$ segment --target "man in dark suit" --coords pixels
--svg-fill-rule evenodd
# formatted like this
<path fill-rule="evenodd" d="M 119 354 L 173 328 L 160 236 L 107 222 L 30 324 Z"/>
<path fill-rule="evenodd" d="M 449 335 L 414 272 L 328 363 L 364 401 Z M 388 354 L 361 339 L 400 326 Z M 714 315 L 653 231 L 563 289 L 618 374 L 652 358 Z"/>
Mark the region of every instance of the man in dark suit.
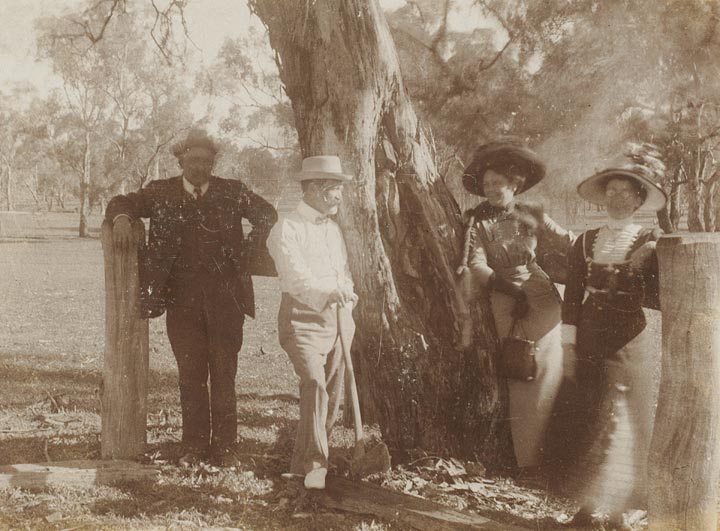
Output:
<path fill-rule="evenodd" d="M 238 353 L 242 347 L 244 316 L 254 317 L 254 297 L 250 274 L 273 274 L 268 271 L 257 271 L 255 267 L 267 253 L 264 242 L 277 217 L 274 208 L 240 181 L 215 177 L 211 173 L 218 149 L 212 139 L 203 130 L 193 130 L 173 150 L 183 171 L 181 176 L 151 182 L 139 191 L 114 197 L 108 204 L 105 218 L 113 222 L 113 237 L 115 245 L 127 247 L 131 240 L 131 220 L 150 217 L 149 244 L 141 250 L 140 273 L 142 313 L 144 317 L 157 317 L 167 310 L 167 332 L 178 366 L 183 425 L 184 454 L 178 463 L 188 466 L 209 456 L 213 463 L 226 465 L 231 458 L 231 449 L 236 440 L 237 424 L 235 381 Z M 250 221 L 253 229 L 247 236 L 243 234 L 242 219 Z"/>

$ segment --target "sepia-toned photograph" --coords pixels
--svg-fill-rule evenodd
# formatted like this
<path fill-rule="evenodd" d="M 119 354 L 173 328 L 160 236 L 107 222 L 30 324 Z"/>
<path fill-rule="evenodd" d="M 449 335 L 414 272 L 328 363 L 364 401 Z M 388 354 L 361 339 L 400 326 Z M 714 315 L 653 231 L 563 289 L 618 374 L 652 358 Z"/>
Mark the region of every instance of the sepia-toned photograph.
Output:
<path fill-rule="evenodd" d="M 523 531 L 720 531 L 720 0 L 0 0 L 0 341 L 0 531 L 275 531 Z"/>

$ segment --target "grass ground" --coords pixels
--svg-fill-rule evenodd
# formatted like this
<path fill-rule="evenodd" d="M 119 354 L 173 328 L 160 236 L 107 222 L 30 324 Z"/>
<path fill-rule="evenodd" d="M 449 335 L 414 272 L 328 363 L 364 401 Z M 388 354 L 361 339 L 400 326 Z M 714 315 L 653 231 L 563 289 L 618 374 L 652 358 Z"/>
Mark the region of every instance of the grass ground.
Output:
<path fill-rule="evenodd" d="M 279 296 L 275 279 L 258 279 L 258 318 L 246 323 L 237 381 L 239 413 L 239 463 L 232 469 L 200 467 L 185 471 L 173 465 L 180 451 L 181 422 L 175 362 L 164 332 L 164 317 L 150 321 L 151 361 L 147 457 L 162 467 L 157 483 L 141 482 L 83 490 L 65 488 L 30 492 L 19 489 L 0 490 L 0 529 L 191 529 L 221 527 L 248 529 L 398 529 L 392 523 L 380 525 L 367 518 L 320 511 L 292 485 L 281 481 L 279 475 L 286 467 L 297 416 L 297 381 L 287 357 L 277 344 L 275 318 Z M 93 239 L 75 238 L 75 214 L 52 214 L 39 217 L 33 239 L 5 239 L 0 242 L 0 369 L 0 465 L 99 458 L 100 407 L 99 398 L 104 342 L 104 274 L 97 218 L 91 220 Z"/>
<path fill-rule="evenodd" d="M 281 481 L 279 474 L 287 469 L 297 416 L 297 380 L 288 359 L 277 343 L 275 319 L 279 297 L 275 279 L 257 279 L 258 318 L 246 322 L 237 380 L 239 419 L 238 463 L 234 468 L 196 467 L 182 470 L 173 464 L 180 453 L 181 423 L 175 364 L 164 330 L 164 317 L 150 323 L 151 363 L 147 460 L 159 465 L 161 471 L 157 481 L 140 481 L 90 489 L 50 488 L 32 491 L 17 488 L 0 490 L 0 529 L 33 530 L 198 529 L 307 530 L 314 529 L 403 530 L 399 522 L 376 522 L 373 518 L 325 511 L 295 483 Z M 102 251 L 98 237 L 99 218 L 90 218 L 93 239 L 75 238 L 75 214 L 47 214 L 36 217 L 37 226 L 32 238 L 0 240 L 0 461 L 0 465 L 99 458 L 100 407 L 99 398 L 104 342 L 104 297 Z M 432 458 L 394 469 L 376 481 L 394 489 L 435 499 L 454 507 L 475 510 L 489 517 L 538 529 L 558 528 L 558 521 L 575 509 L 572 504 L 538 489 L 522 488 L 507 478 L 486 478 L 481 470 L 457 477 L 457 468 L 446 460 Z M 336 428 L 331 443 L 340 455 L 349 445 L 348 431 Z"/>

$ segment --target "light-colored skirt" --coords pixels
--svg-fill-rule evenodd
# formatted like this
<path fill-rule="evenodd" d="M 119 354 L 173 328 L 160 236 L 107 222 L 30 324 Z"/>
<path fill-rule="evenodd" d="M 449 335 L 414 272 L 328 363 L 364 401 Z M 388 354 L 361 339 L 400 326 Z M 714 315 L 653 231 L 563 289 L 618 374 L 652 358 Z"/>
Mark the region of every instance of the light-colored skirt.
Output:
<path fill-rule="evenodd" d="M 517 281 L 528 296 L 530 311 L 527 317 L 518 322 L 515 331 L 516 335 L 536 342 L 537 377 L 531 381 L 508 380 L 509 394 L 509 416 L 515 456 L 519 467 L 539 466 L 543 463 L 544 442 L 547 429 L 563 376 L 562 352 L 560 331 L 561 311 L 560 297 L 551 282 L 541 271 L 533 271 L 526 281 Z M 506 337 L 511 331 L 512 319 L 510 313 L 514 305 L 514 299 L 493 290 L 490 301 L 497 331 L 500 338 Z"/>

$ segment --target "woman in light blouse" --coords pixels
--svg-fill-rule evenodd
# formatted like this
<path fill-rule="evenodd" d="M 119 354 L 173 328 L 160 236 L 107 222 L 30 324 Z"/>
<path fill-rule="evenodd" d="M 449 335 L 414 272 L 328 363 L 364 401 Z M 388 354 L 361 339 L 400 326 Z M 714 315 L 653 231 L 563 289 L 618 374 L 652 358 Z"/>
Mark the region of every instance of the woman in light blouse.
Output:
<path fill-rule="evenodd" d="M 468 241 L 468 266 L 476 296 L 483 291 L 488 294 L 497 334 L 501 339 L 513 333 L 513 322 L 517 325 L 514 334 L 535 342 L 537 370 L 533 380 L 508 379 L 510 424 L 516 461 L 522 475 L 532 477 L 544 461 L 545 433 L 562 378 L 562 350 L 560 342 L 560 297 L 552 281 L 537 262 L 539 246 L 553 250 L 565 257 L 573 241 L 573 235 L 554 222 L 539 205 L 516 199 L 516 195 L 525 192 L 545 177 L 545 167 L 536 153 L 514 140 L 503 140 L 482 145 L 477 150 L 463 177 L 463 184 L 469 192 L 487 199 L 465 213 Z"/>
<path fill-rule="evenodd" d="M 570 487 L 580 495 L 581 508 L 573 520 L 573 525 L 592 525 L 592 512 L 601 507 L 609 513 L 609 528 L 628 529 L 622 514 L 635 503 L 641 503 L 645 486 L 646 464 L 652 426 L 652 405 L 651 396 L 652 366 L 647 363 L 648 356 L 656 354 L 647 332 L 643 306 L 658 307 L 658 267 L 654 248 L 660 230 L 644 228 L 635 222 L 633 215 L 641 206 L 656 211 L 665 206 L 666 196 L 653 180 L 664 167 L 658 159 L 646 152 L 642 155 L 623 155 L 579 185 L 578 192 L 583 199 L 605 206 L 608 218 L 605 226 L 585 232 L 575 243 L 568 259 L 568 274 L 562 311 L 562 340 L 566 360 L 577 360 L 566 368 L 566 374 L 577 382 L 577 416 L 567 441 L 576 443 L 577 452 Z"/>

